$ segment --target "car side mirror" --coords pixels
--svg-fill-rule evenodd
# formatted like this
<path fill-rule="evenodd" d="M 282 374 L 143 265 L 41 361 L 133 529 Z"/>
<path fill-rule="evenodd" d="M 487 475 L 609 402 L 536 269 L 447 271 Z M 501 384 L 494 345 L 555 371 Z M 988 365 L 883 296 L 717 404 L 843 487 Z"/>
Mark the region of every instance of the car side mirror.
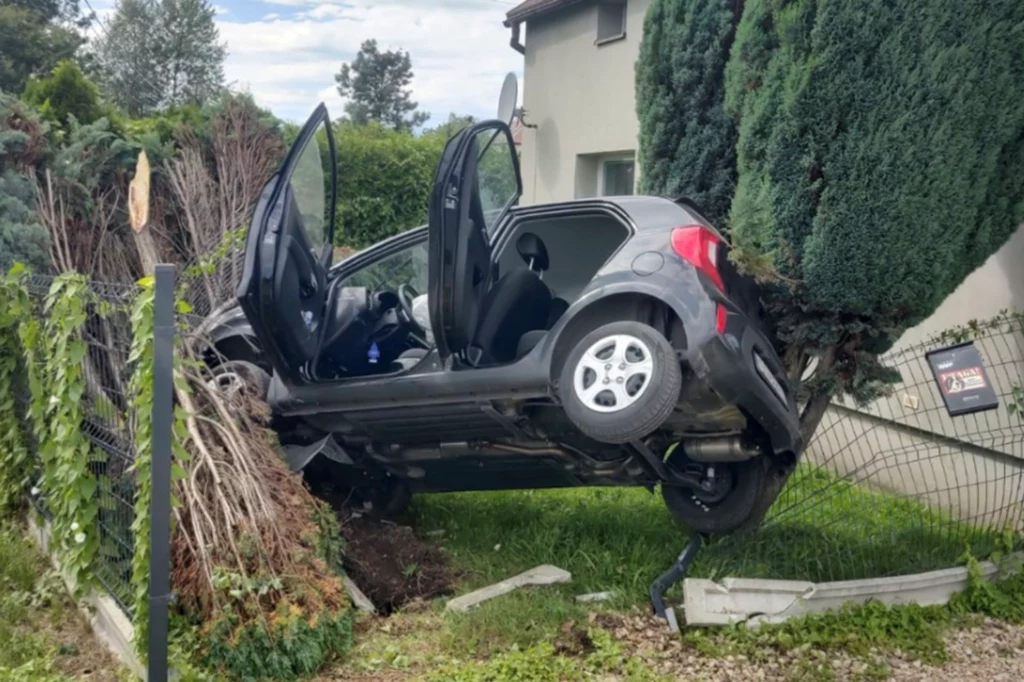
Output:
<path fill-rule="evenodd" d="M 539 237 L 532 233 L 528 232 L 524 232 L 517 241 L 517 251 L 527 264 L 531 271 L 544 272 L 550 268 L 549 256 L 546 247 Z"/>

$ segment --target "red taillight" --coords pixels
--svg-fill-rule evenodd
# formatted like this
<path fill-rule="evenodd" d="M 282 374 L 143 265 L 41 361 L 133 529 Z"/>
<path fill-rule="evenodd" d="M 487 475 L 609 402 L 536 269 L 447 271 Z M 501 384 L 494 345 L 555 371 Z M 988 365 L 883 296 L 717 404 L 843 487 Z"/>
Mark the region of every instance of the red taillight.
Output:
<path fill-rule="evenodd" d="M 718 236 L 704 226 L 696 225 L 674 228 L 671 238 L 672 247 L 675 253 L 706 274 L 720 291 L 725 293 L 725 286 L 717 266 L 718 251 L 721 240 Z"/>
<path fill-rule="evenodd" d="M 724 304 L 718 303 L 717 308 L 716 329 L 718 334 L 723 334 L 726 330 L 728 318 L 728 312 Z"/>

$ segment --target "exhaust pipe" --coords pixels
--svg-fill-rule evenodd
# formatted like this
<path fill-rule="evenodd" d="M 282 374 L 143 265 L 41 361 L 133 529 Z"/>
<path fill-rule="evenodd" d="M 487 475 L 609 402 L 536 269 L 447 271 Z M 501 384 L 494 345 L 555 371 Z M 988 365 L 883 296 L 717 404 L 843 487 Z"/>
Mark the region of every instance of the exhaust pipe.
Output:
<path fill-rule="evenodd" d="M 714 464 L 735 463 L 747 461 L 762 454 L 758 448 L 747 443 L 737 437 L 729 438 L 713 438 L 684 440 L 682 444 L 685 455 L 692 461 L 704 464 Z"/>

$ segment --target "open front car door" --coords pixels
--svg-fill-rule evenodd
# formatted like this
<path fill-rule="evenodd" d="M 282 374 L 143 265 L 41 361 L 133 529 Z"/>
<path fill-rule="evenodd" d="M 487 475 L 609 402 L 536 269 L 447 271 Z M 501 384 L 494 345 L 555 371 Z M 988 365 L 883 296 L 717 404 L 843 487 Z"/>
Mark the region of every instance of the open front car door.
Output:
<path fill-rule="evenodd" d="M 336 155 L 334 141 L 326 107 L 321 103 L 302 129 L 277 174 L 268 181 L 262 192 L 247 236 L 244 268 L 237 295 L 241 306 L 268 358 L 285 383 L 295 385 L 310 382 L 310 366 L 318 353 L 327 296 L 327 272 L 331 264 L 335 206 Z"/>
<path fill-rule="evenodd" d="M 479 355 L 474 342 L 485 298 L 495 278 L 490 242 L 493 230 L 521 195 L 522 187 L 518 157 L 509 126 L 502 121 L 489 121 L 464 129 L 448 142 L 436 175 L 430 206 L 429 221 L 429 304 L 431 324 L 441 359 L 459 355 L 466 363 L 475 365 Z"/>

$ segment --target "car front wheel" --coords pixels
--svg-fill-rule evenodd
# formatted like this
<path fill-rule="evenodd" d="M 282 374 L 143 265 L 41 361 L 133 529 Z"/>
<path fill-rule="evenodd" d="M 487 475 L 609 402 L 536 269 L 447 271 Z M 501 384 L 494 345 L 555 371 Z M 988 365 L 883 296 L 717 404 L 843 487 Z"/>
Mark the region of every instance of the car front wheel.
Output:
<path fill-rule="evenodd" d="M 682 380 L 680 363 L 671 345 L 658 331 L 647 325 L 632 321 L 620 321 L 604 325 L 585 336 L 571 351 L 560 373 L 559 392 L 567 416 L 581 432 L 598 441 L 611 444 L 623 444 L 643 438 L 658 429 L 669 417 L 678 401 Z"/>

